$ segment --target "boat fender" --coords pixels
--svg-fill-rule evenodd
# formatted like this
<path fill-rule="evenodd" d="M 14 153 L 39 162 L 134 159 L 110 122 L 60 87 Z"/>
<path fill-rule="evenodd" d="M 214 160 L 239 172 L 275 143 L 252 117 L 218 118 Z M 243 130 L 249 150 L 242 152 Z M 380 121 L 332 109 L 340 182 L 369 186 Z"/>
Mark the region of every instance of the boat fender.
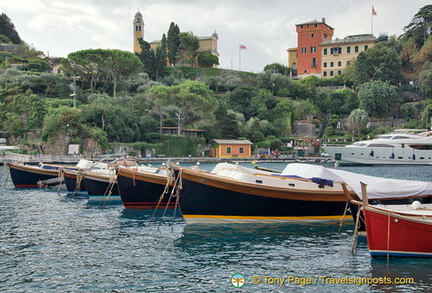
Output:
<path fill-rule="evenodd" d="M 421 203 L 418 201 L 413 201 L 411 205 L 414 210 L 418 210 L 423 208 Z"/>

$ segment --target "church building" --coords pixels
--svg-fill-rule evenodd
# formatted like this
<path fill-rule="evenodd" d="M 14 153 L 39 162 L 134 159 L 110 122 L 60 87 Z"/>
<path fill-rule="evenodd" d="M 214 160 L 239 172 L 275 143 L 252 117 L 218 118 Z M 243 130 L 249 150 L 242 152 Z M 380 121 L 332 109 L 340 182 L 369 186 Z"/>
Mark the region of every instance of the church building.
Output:
<path fill-rule="evenodd" d="M 139 11 L 134 15 L 133 26 L 133 42 L 134 40 L 133 48 L 134 53 L 138 53 L 141 52 L 141 48 L 139 42 L 140 37 L 144 40 L 144 26 L 143 15 Z M 196 52 L 208 52 L 215 56 L 219 56 L 218 49 L 218 35 L 215 31 L 212 35 L 208 36 L 198 36 L 199 42 L 199 48 Z M 150 42 L 150 46 L 153 51 L 160 46 L 160 40 Z"/>

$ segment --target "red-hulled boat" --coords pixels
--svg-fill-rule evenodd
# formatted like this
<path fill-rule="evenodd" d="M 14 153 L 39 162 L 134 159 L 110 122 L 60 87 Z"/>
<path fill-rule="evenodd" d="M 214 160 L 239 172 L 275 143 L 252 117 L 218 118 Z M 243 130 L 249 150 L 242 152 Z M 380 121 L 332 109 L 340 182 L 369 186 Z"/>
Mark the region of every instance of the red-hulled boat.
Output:
<path fill-rule="evenodd" d="M 361 206 L 364 216 L 368 246 L 369 251 L 372 257 L 432 257 L 432 204 L 422 204 L 418 201 L 414 201 L 412 204 L 390 205 L 369 205 L 366 190 L 366 184 L 362 184 L 363 192 L 362 191 L 363 202 L 350 201 Z"/>
<path fill-rule="evenodd" d="M 407 209 L 396 206 L 392 206 L 387 208 L 369 205 L 364 207 L 363 212 L 365 217 L 368 248 L 371 256 L 376 257 L 384 256 L 399 257 L 432 257 L 432 211 L 420 210 L 413 210 L 412 212 Z"/>

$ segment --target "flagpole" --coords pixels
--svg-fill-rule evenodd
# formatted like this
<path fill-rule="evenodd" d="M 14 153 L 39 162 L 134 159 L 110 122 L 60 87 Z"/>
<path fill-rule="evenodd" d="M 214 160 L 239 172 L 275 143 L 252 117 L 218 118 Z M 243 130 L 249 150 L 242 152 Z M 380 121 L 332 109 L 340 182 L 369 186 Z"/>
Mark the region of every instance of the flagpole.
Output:
<path fill-rule="evenodd" d="M 374 16 L 372 12 L 371 14 L 371 33 L 373 36 L 373 16 Z"/>
<path fill-rule="evenodd" d="M 241 71 L 241 46 L 239 43 L 239 71 Z"/>

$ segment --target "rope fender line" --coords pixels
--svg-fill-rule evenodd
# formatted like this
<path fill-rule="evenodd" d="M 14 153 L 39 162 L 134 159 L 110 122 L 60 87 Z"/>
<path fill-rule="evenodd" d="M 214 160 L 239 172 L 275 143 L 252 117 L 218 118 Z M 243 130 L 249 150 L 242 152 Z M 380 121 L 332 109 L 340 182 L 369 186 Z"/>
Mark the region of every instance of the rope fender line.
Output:
<path fill-rule="evenodd" d="M 343 215 L 342 216 L 340 220 L 339 233 L 340 235 L 343 225 L 344 227 L 345 222 L 345 218 L 348 210 L 349 208 L 349 203 L 347 200 Z"/>
<path fill-rule="evenodd" d="M 3 176 L 5 176 L 4 179 L 4 184 L 3 186 L 5 189 L 8 183 L 10 172 L 10 167 L 8 162 L 5 162 L 4 165 L 4 172 Z"/>
<path fill-rule="evenodd" d="M 354 237 L 352 245 L 352 249 L 351 250 L 354 254 L 357 243 L 358 231 L 358 230 L 360 226 L 360 214 L 363 209 L 363 207 L 359 207 L 357 212 L 356 219 L 354 234 Z"/>
<path fill-rule="evenodd" d="M 155 210 L 154 210 L 150 220 L 151 221 L 155 215 L 156 211 L 158 210 L 161 203 L 165 195 L 169 193 L 169 187 L 172 181 L 172 178 L 170 178 L 172 174 L 171 170 L 170 169 L 167 164 L 166 169 L 167 176 L 166 181 L 166 183 L 163 191 L 158 200 Z"/>

